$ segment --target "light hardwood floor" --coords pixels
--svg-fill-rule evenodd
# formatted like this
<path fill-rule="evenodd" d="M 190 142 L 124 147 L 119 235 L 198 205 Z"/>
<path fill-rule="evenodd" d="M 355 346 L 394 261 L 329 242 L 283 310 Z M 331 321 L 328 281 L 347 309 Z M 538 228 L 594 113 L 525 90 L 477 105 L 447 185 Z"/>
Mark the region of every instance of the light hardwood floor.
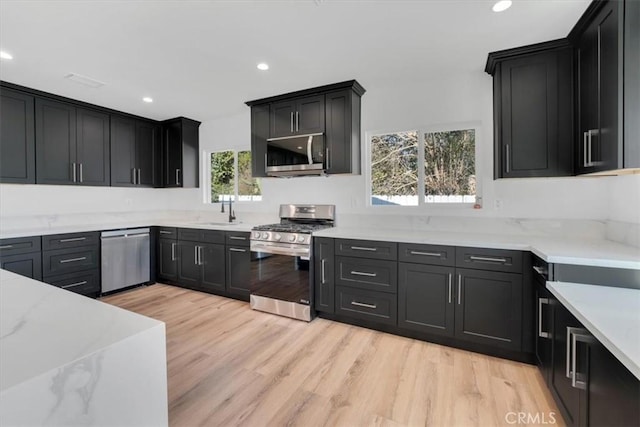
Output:
<path fill-rule="evenodd" d="M 171 426 L 317 426 L 495 426 L 508 425 L 517 418 L 507 413 L 528 413 L 548 423 L 552 411 L 559 426 L 562 419 L 536 367 L 528 365 L 321 319 L 307 323 L 251 310 L 247 303 L 161 284 L 157 284 L 104 298 L 102 301 L 166 322 L 167 333 L 169 418 Z"/>

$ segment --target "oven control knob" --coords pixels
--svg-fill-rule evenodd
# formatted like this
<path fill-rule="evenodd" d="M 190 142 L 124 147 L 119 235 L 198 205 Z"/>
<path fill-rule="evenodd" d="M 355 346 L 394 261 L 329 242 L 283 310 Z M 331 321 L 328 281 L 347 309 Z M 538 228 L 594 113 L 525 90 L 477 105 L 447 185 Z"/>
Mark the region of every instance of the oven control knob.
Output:
<path fill-rule="evenodd" d="M 297 235 L 293 234 L 289 236 L 288 240 L 291 242 L 295 242 L 296 238 L 296 236 Z"/>
<path fill-rule="evenodd" d="M 259 239 L 261 235 L 261 233 L 260 232 L 256 232 L 253 234 L 253 238 L 255 239 Z"/>
<path fill-rule="evenodd" d="M 279 241 L 280 241 L 282 236 L 280 234 L 276 233 L 273 237 L 274 240 Z"/>
<path fill-rule="evenodd" d="M 303 236 L 299 236 L 297 240 L 300 244 L 301 243 L 305 241 L 305 237 Z"/>
<path fill-rule="evenodd" d="M 262 233 L 261 237 L 264 239 L 268 239 L 269 235 L 269 233 L 265 232 L 263 233 Z"/>

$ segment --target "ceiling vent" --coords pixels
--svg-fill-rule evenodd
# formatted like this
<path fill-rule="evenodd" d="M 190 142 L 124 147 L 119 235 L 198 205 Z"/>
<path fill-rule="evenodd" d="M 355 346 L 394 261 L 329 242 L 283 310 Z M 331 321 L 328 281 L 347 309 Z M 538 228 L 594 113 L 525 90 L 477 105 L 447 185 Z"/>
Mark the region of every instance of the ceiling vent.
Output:
<path fill-rule="evenodd" d="M 105 83 L 99 81 L 89 77 L 80 75 L 78 74 L 72 73 L 65 76 L 65 78 L 76 83 L 93 88 L 99 88 L 105 85 Z"/>

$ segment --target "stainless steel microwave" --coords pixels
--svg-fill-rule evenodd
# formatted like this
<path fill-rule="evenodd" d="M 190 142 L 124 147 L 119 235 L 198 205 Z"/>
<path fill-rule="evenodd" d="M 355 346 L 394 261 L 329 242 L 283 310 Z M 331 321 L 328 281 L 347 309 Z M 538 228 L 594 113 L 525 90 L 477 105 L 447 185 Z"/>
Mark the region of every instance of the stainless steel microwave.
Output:
<path fill-rule="evenodd" d="M 324 137 L 321 133 L 296 137 L 271 138 L 267 140 L 266 161 L 266 174 L 270 176 L 320 175 L 324 173 L 325 169 L 325 160 Z"/>

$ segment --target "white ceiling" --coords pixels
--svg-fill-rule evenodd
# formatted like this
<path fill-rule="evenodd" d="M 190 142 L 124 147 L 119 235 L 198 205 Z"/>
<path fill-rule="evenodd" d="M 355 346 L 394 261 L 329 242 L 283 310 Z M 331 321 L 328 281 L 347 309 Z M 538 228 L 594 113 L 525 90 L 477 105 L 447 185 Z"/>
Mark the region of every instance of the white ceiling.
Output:
<path fill-rule="evenodd" d="M 0 79 L 155 119 L 165 119 L 181 115 L 202 121 L 240 113 L 246 109 L 245 101 L 355 78 L 367 89 L 427 79 L 453 73 L 483 72 L 487 52 L 565 37 L 591 0 L 515 0 L 512 8 L 502 13 L 491 12 L 493 1 L 477 0 L 373 1 L 308 0 L 202 1 L 54 1 L 2 1 L 0 5 L 0 48 L 14 55 L 13 61 L 1 60 Z M 70 73 L 82 74 L 107 84 L 95 90 L 63 78 Z M 256 63 L 266 61 L 272 68 L 265 73 L 256 69 Z M 154 97 L 154 104 L 145 104 L 140 100 L 144 96 Z"/>

